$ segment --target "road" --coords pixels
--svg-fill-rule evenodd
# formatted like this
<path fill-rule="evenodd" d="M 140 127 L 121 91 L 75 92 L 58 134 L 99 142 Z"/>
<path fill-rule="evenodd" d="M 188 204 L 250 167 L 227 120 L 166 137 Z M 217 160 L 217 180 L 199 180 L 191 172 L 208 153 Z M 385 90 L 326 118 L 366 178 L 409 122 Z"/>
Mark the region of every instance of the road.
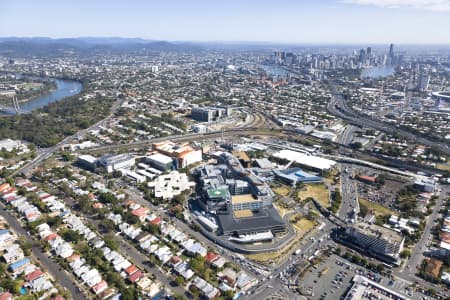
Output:
<path fill-rule="evenodd" d="M 176 218 L 171 217 L 166 214 L 164 210 L 159 207 L 154 206 L 153 204 L 146 200 L 142 197 L 141 192 L 134 187 L 129 186 L 124 190 L 131 196 L 131 200 L 132 199 L 141 205 L 148 207 L 153 211 L 158 213 L 162 218 L 166 218 L 171 220 L 177 228 L 190 235 L 200 242 L 213 248 L 218 248 L 219 246 L 207 238 L 201 233 L 194 230 L 187 224 L 180 220 Z M 256 276 L 253 271 L 250 270 L 248 266 L 241 263 L 236 259 L 236 255 L 232 253 L 226 249 L 220 248 L 221 255 L 228 259 L 228 260 L 233 261 L 238 264 L 241 268 L 251 275 Z M 259 268 L 259 266 L 248 264 L 255 268 Z"/>
<path fill-rule="evenodd" d="M 148 264 L 149 258 L 143 253 L 138 250 L 138 249 L 122 236 L 118 235 L 116 239 L 115 239 L 119 247 L 118 252 L 130 259 L 132 263 L 142 270 L 146 270 L 149 274 L 153 274 L 166 288 L 174 293 L 181 295 L 185 294 L 186 290 L 179 286 L 172 285 L 168 275 L 164 273 L 164 271 L 157 266 L 151 266 Z M 84 219 L 91 224 L 96 228 L 98 232 L 101 232 L 101 228 L 99 226 L 102 219 L 97 219 L 91 216 L 80 211 L 77 211 Z M 65 196 L 60 198 L 70 207 L 75 207 L 76 201 L 70 197 Z M 54 190 L 53 189 L 52 193 L 57 195 L 58 191 Z"/>
<path fill-rule="evenodd" d="M 438 214 L 441 206 L 447 198 L 447 194 L 450 190 L 449 186 L 442 186 L 442 190 L 438 198 L 431 214 L 427 218 L 425 226 L 424 231 L 420 239 L 416 244 L 412 251 L 411 256 L 408 260 L 405 267 L 401 270 L 400 274 L 406 277 L 411 280 L 416 279 L 416 277 L 412 275 L 416 272 L 416 267 L 420 264 L 424 257 L 423 254 L 426 250 L 428 242 L 431 236 L 431 230 Z"/>
<path fill-rule="evenodd" d="M 96 123 L 88 128 L 79 131 L 75 134 L 71 136 L 65 138 L 57 144 L 51 147 L 39 149 L 37 155 L 33 160 L 26 164 L 21 168 L 15 171 L 12 175 L 14 176 L 21 173 L 27 175 L 42 162 L 50 157 L 54 153 L 59 150 L 62 146 L 70 142 L 74 139 L 84 135 L 89 131 L 98 129 L 106 123 L 114 114 L 121 105 L 122 101 L 118 99 L 111 108 L 110 114 L 105 118 Z"/>
<path fill-rule="evenodd" d="M 353 170 L 352 164 L 340 164 L 341 172 L 341 189 L 342 203 L 341 207 L 338 212 L 338 216 L 343 220 L 354 222 L 356 219 L 358 211 L 359 213 L 358 193 L 356 185 L 352 178 Z"/>
<path fill-rule="evenodd" d="M 339 137 L 338 141 L 340 144 L 348 146 L 351 142 L 353 138 L 353 135 L 357 128 L 356 126 L 350 124 L 346 126 L 346 127 Z"/>
<path fill-rule="evenodd" d="M 326 220 L 322 220 L 325 224 L 323 228 L 308 238 L 304 238 L 300 246 L 292 250 L 290 254 L 286 255 L 284 261 L 277 267 L 255 287 L 251 289 L 248 299 L 253 300 L 266 299 L 269 294 L 276 293 L 281 293 L 288 297 L 284 299 L 298 299 L 299 295 L 294 291 L 289 289 L 289 286 L 296 286 L 296 282 L 299 274 L 295 270 L 297 265 L 306 259 L 318 250 L 323 249 L 334 243 L 332 240 L 327 238 L 330 233 L 332 228 L 334 228 L 334 224 L 325 219 Z M 301 254 L 295 256 L 292 254 L 297 249 L 302 249 Z M 293 273 L 289 271 L 294 270 Z"/>
<path fill-rule="evenodd" d="M 51 276 L 60 284 L 69 291 L 74 299 L 85 299 L 80 294 L 77 287 L 77 283 L 74 278 L 59 266 L 55 261 L 51 260 L 47 253 L 42 251 L 41 247 L 35 243 L 38 242 L 26 233 L 28 232 L 24 229 L 22 224 L 17 220 L 15 216 L 10 215 L 5 209 L 6 208 L 4 204 L 0 202 L 0 214 L 8 223 L 11 227 L 14 232 L 19 236 L 24 238 L 28 242 L 32 245 L 31 249 L 33 255 L 36 259 L 43 267 L 43 272 L 48 271 Z"/>
<path fill-rule="evenodd" d="M 398 128 L 391 124 L 384 123 L 379 120 L 373 119 L 363 115 L 357 114 L 346 105 L 344 100 L 333 84 L 330 84 L 331 90 L 332 98 L 327 107 L 327 110 L 332 114 L 347 121 L 348 122 L 357 125 L 371 128 L 391 134 L 394 133 L 398 134 L 411 141 L 422 144 L 427 146 L 434 147 L 450 156 L 450 148 L 447 144 L 434 141 L 421 137 L 416 136 L 415 134 L 402 129 Z"/>

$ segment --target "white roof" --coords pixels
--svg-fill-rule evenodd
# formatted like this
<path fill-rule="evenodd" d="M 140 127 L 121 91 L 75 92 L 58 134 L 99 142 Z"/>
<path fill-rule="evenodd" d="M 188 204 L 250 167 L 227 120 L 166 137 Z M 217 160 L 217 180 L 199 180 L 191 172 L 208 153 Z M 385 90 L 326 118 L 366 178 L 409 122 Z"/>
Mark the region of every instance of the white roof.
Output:
<path fill-rule="evenodd" d="M 171 158 L 168 156 L 158 153 L 151 155 L 147 158 L 149 159 L 163 164 L 167 164 L 172 162 L 172 158 Z"/>
<path fill-rule="evenodd" d="M 300 164 L 312 167 L 316 169 L 324 170 L 332 168 L 336 163 L 335 161 L 316 156 L 306 154 L 290 150 L 282 150 L 273 154 L 275 155 L 273 156 L 291 161 L 294 161 Z"/>
<path fill-rule="evenodd" d="M 97 161 L 97 158 L 91 155 L 80 155 L 78 158 L 82 160 L 86 161 L 93 164 Z"/>

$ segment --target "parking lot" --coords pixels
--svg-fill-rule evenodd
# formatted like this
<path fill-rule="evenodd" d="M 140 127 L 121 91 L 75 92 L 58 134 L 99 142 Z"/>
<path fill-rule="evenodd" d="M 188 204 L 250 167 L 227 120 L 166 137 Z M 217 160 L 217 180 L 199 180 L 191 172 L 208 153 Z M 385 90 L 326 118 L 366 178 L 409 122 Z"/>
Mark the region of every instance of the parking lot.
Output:
<path fill-rule="evenodd" d="M 413 291 L 410 283 L 397 278 L 393 279 L 387 278 L 351 263 L 334 254 L 329 257 L 324 257 L 322 261 L 306 273 L 300 281 L 300 283 L 304 290 L 312 290 L 313 294 L 308 299 L 316 300 L 335 299 L 339 299 L 346 294 L 351 284 L 353 276 L 357 274 L 364 276 L 377 283 L 385 287 L 412 299 L 428 299 L 424 294 Z"/>
<path fill-rule="evenodd" d="M 305 288 L 312 287 L 313 294 L 309 299 L 339 299 L 346 291 L 352 278 L 355 274 L 354 270 L 344 265 L 338 265 L 336 261 L 342 261 L 342 259 L 335 255 L 331 255 L 331 256 L 312 268 L 306 273 L 301 281 L 304 285 Z"/>

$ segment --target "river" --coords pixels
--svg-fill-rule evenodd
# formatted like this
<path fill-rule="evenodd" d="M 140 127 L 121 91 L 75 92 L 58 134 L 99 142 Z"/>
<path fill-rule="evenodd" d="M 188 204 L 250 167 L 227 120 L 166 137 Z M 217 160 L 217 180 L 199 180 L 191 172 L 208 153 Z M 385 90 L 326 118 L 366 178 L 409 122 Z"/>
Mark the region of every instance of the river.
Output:
<path fill-rule="evenodd" d="M 264 70 L 269 76 L 282 77 L 287 77 L 289 73 L 289 72 L 285 70 L 280 67 L 273 65 L 260 65 L 260 68 Z"/>
<path fill-rule="evenodd" d="M 43 107 L 51 103 L 59 101 L 65 98 L 79 94 L 83 89 L 83 85 L 79 81 L 60 79 L 53 79 L 56 84 L 56 89 L 51 92 L 35 98 L 23 103 L 20 103 L 21 110 L 27 113 L 32 111 Z M 4 114 L 4 112 L 0 112 L 0 114 Z M 12 108 L 12 102 L 11 105 Z"/>
<path fill-rule="evenodd" d="M 393 75 L 395 71 L 394 67 L 384 66 L 382 67 L 373 67 L 367 68 L 362 70 L 361 75 L 362 78 L 378 78 L 385 77 Z"/>

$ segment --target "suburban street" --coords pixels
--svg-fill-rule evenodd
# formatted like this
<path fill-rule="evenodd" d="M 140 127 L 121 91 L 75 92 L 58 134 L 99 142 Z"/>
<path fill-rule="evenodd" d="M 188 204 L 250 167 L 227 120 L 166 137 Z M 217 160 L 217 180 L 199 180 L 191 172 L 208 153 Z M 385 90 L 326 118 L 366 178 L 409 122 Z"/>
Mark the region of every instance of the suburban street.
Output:
<path fill-rule="evenodd" d="M 70 291 L 72 295 L 75 300 L 84 299 L 80 294 L 76 280 L 73 278 L 72 274 L 69 274 L 58 265 L 58 263 L 51 259 L 52 256 L 47 253 L 43 252 L 41 248 L 37 243 L 38 241 L 32 238 L 27 232 L 24 228 L 24 226 L 15 216 L 11 216 L 6 210 L 6 206 L 0 201 L 0 215 L 6 220 L 13 230 L 18 236 L 23 238 L 32 245 L 31 249 L 33 255 L 37 260 L 43 266 L 45 270 L 48 270 L 53 279 L 58 281 L 63 287 Z"/>

